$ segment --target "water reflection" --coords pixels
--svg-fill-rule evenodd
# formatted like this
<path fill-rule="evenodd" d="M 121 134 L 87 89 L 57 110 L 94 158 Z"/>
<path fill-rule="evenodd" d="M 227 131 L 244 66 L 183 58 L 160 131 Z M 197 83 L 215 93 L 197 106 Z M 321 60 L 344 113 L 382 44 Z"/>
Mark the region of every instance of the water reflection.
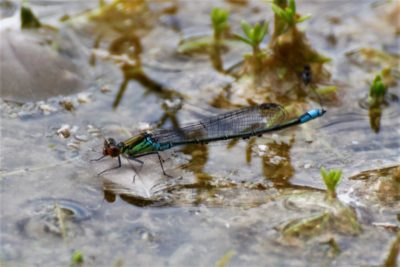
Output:
<path fill-rule="evenodd" d="M 290 150 L 295 141 L 293 136 L 288 143 L 279 143 L 275 142 L 268 144 L 268 152 L 262 157 L 263 165 L 263 173 L 266 178 L 270 180 L 276 185 L 282 186 L 289 184 L 289 180 L 294 174 L 294 168 L 291 163 Z"/>
<path fill-rule="evenodd" d="M 94 42 L 94 49 L 99 48 L 103 42 L 108 43 L 107 37 L 112 36 L 108 49 L 109 54 L 105 57 L 114 60 L 116 64 L 120 65 L 124 77 L 113 103 L 113 109 L 118 107 L 123 97 L 127 87 L 130 81 L 136 81 L 151 92 L 158 94 L 165 99 L 169 99 L 179 94 L 174 91 L 166 88 L 162 84 L 148 76 L 143 69 L 142 65 L 142 61 L 140 56 L 143 50 L 141 42 L 141 38 L 145 32 L 152 28 L 157 18 L 163 14 L 174 14 L 177 10 L 177 6 L 173 1 L 164 3 L 159 6 L 160 10 L 153 10 L 146 1 L 141 0 L 137 1 L 125 1 L 115 0 L 108 4 L 100 4 L 99 9 L 91 11 L 87 15 L 91 20 L 97 24 L 95 30 L 99 32 Z M 96 65 L 96 55 L 93 53 L 89 60 L 92 65 Z"/>
<path fill-rule="evenodd" d="M 110 54 L 108 57 L 112 59 L 118 63 L 123 73 L 123 80 L 119 87 L 119 89 L 113 103 L 113 107 L 114 109 L 118 107 L 123 97 L 127 87 L 130 81 L 136 81 L 151 92 L 156 93 L 165 99 L 169 99 L 180 94 L 165 87 L 157 81 L 149 78 L 143 69 L 140 55 L 142 52 L 142 47 L 140 39 L 135 33 L 131 32 L 131 33 L 117 38 L 112 41 L 108 49 Z M 95 58 L 93 56 L 90 62 L 95 62 Z M 98 46 L 98 43 L 94 44 Z"/>
<path fill-rule="evenodd" d="M 180 124 L 177 118 L 177 112 L 181 110 L 183 103 L 182 99 L 178 98 L 175 99 L 171 101 L 167 100 L 162 103 L 161 106 L 162 110 L 164 110 L 163 114 L 158 121 L 155 126 L 155 128 L 160 128 L 164 126 L 167 122 L 168 121 L 170 121 L 174 129 L 178 129 L 180 128 Z"/>
<path fill-rule="evenodd" d="M 381 129 L 381 121 L 384 114 L 385 110 L 387 111 L 390 107 L 391 106 L 398 104 L 399 98 L 398 100 L 398 96 L 390 93 L 388 93 L 385 97 L 381 103 L 372 103 L 368 100 L 368 96 L 367 96 L 363 98 L 359 101 L 359 105 L 362 109 L 366 109 L 368 110 L 368 114 L 370 126 L 374 133 L 379 133 Z"/>
<path fill-rule="evenodd" d="M 184 146 L 182 150 L 181 150 L 183 153 L 191 156 L 191 159 L 189 163 L 182 166 L 183 169 L 188 169 L 194 173 L 200 183 L 202 182 L 206 182 L 212 180 L 212 176 L 205 172 L 204 173 L 204 168 L 207 163 L 209 156 L 209 149 L 207 144 L 200 144 L 198 145 L 190 145 Z"/>
<path fill-rule="evenodd" d="M 104 198 L 107 202 L 112 203 L 114 203 L 119 195 L 120 199 L 129 204 L 140 207 L 153 206 L 157 206 L 157 207 L 161 206 L 166 205 L 166 203 L 160 200 L 155 199 L 151 199 L 141 198 L 141 197 L 130 194 L 118 194 L 112 190 L 105 189 L 103 192 L 104 192 Z"/>

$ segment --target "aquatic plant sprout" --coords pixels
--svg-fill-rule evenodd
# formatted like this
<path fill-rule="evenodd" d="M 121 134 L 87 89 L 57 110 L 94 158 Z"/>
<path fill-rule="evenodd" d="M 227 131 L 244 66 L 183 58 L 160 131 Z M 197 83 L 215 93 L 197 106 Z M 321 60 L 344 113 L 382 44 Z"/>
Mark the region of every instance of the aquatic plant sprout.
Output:
<path fill-rule="evenodd" d="M 229 12 L 226 10 L 218 8 L 213 8 L 210 14 L 212 24 L 214 31 L 214 42 L 218 42 L 221 38 L 222 33 L 229 27 L 228 22 Z"/>
<path fill-rule="evenodd" d="M 234 34 L 236 38 L 245 43 L 251 46 L 253 51 L 253 55 L 249 57 L 250 61 L 250 65 L 253 73 L 255 77 L 259 76 L 261 69 L 261 57 L 266 54 L 262 52 L 260 48 L 260 44 L 268 32 L 269 23 L 265 21 L 261 23 L 257 23 L 252 27 L 247 21 L 242 21 L 241 26 L 245 36 L 242 36 L 238 34 Z M 247 55 L 244 56 L 247 57 Z"/>
<path fill-rule="evenodd" d="M 384 98 L 387 92 L 387 87 L 382 80 L 382 78 L 380 74 L 376 75 L 372 84 L 370 88 L 368 99 L 368 104 L 369 102 L 370 106 L 379 106 L 384 100 Z"/>
<path fill-rule="evenodd" d="M 242 29 L 245 35 L 245 37 L 241 36 L 242 35 L 235 34 L 235 38 L 236 37 L 243 42 L 252 46 L 253 50 L 253 52 L 257 52 L 260 50 L 259 46 L 268 32 L 269 23 L 265 21 L 261 23 L 256 23 L 253 27 L 247 22 L 242 20 L 241 25 Z"/>
<path fill-rule="evenodd" d="M 324 182 L 328 190 L 328 196 L 335 198 L 336 198 L 336 193 L 335 191 L 337 186 L 340 181 L 342 173 L 342 170 L 336 169 L 332 169 L 328 171 L 323 167 L 321 167 L 320 172 Z"/>
<path fill-rule="evenodd" d="M 296 5 L 295 0 L 289 0 L 289 4 L 286 8 L 282 8 L 278 5 L 274 3 L 272 3 L 272 9 L 275 14 L 280 18 L 287 23 L 288 26 L 294 26 L 294 25 L 302 22 L 310 18 L 312 16 L 310 15 L 300 16 L 296 14 Z"/>

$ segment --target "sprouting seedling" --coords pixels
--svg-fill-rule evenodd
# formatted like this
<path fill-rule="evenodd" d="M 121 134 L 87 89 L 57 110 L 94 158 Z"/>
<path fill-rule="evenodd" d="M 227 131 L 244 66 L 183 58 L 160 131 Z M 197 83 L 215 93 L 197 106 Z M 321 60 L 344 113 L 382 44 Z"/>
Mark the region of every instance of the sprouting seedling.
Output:
<path fill-rule="evenodd" d="M 378 106 L 383 102 L 388 89 L 387 87 L 382 80 L 382 78 L 380 74 L 376 75 L 372 84 L 369 91 L 368 102 L 369 103 L 371 107 Z"/>
<path fill-rule="evenodd" d="M 268 32 L 268 28 L 269 26 L 268 22 L 265 21 L 261 23 L 256 23 L 253 27 L 248 23 L 246 21 L 242 21 L 241 24 L 242 29 L 245 35 L 245 37 L 241 36 L 242 35 L 235 34 L 236 37 L 243 42 L 250 45 L 252 47 L 253 51 L 253 56 L 256 57 L 260 52 L 260 44 L 263 40 Z"/>
<path fill-rule="evenodd" d="M 214 40 L 216 43 L 220 41 L 222 33 L 229 27 L 228 22 L 229 12 L 226 10 L 218 8 L 213 8 L 210 14 L 212 24 L 214 31 Z"/>
<path fill-rule="evenodd" d="M 284 23 L 281 23 L 280 29 L 278 30 L 278 34 L 280 34 L 286 31 L 289 27 L 293 27 L 297 24 L 302 22 L 310 18 L 311 16 L 312 15 L 299 16 L 296 12 L 296 5 L 295 0 L 289 0 L 289 4 L 287 7 L 283 8 L 276 4 L 277 3 L 272 3 L 272 9 L 276 16 L 281 19 Z"/>
<path fill-rule="evenodd" d="M 30 8 L 27 3 L 27 1 L 23 1 L 20 12 L 21 26 L 22 29 L 36 28 L 40 28 L 41 26 L 41 24 L 39 20 L 35 15 Z"/>
<path fill-rule="evenodd" d="M 320 170 L 321 175 L 328 190 L 328 197 L 335 198 L 336 198 L 336 188 L 341 179 L 342 171 L 338 169 L 332 169 L 328 171 L 323 167 Z"/>

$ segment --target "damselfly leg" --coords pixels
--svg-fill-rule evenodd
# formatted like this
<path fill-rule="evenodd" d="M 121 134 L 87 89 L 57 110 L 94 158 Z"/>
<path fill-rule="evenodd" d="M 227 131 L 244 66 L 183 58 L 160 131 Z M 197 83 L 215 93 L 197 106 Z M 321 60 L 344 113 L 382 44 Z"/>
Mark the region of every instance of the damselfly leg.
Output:
<path fill-rule="evenodd" d="M 149 152 L 144 154 L 138 155 L 134 157 L 130 157 L 130 159 L 134 159 L 134 160 L 138 161 L 137 158 L 140 157 L 151 155 L 157 154 L 159 161 L 160 165 L 164 175 L 168 177 L 172 178 L 174 177 L 166 173 L 164 169 L 163 164 L 162 162 L 164 161 L 161 157 L 159 152 L 157 151 L 152 151 L 154 152 Z M 141 161 L 143 166 L 144 163 Z"/>

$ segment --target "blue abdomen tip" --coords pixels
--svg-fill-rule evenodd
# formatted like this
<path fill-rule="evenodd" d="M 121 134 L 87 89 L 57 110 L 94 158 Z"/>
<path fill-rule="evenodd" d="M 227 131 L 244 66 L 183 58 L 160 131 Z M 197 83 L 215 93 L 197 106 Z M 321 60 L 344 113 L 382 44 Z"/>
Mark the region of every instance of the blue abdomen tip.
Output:
<path fill-rule="evenodd" d="M 327 110 L 321 109 L 313 109 L 302 115 L 300 119 L 301 123 L 304 123 L 314 119 L 318 117 L 323 115 L 326 111 Z"/>

